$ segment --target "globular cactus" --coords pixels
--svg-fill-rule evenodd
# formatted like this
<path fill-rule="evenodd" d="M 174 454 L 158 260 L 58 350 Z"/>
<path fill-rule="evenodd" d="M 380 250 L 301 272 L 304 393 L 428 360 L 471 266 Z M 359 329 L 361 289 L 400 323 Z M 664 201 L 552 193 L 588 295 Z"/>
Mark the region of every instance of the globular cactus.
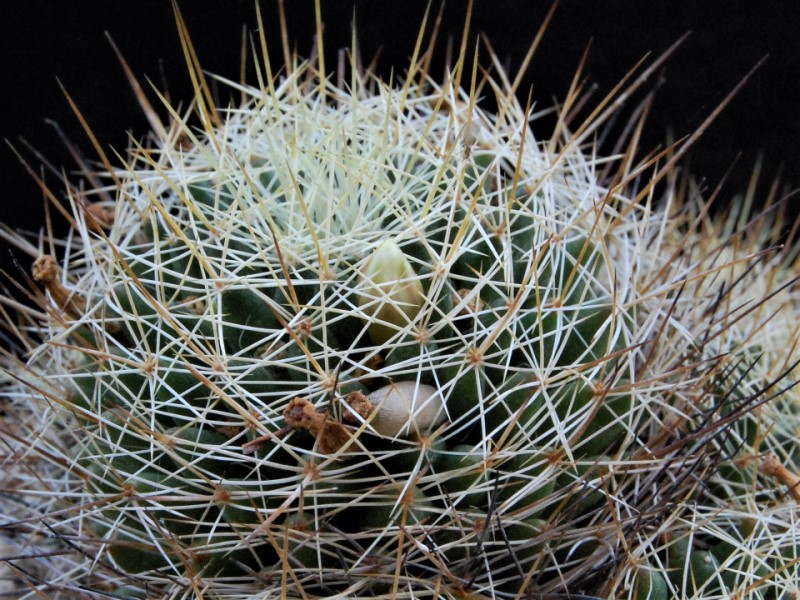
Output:
<path fill-rule="evenodd" d="M 278 77 L 266 72 L 239 107 L 215 108 L 197 69 L 199 129 L 178 113 L 149 146 L 135 147 L 121 172 L 106 173 L 114 203 L 97 202 L 91 192 L 69 188 L 74 232 L 67 241 L 13 242 L 33 255 L 37 308 L 20 308 L 16 330 L 25 355 L 6 359 L 4 527 L 12 542 L 41 556 L 12 562 L 33 598 L 40 588 L 52 597 L 185 598 L 369 597 L 422 598 L 607 597 L 792 598 L 800 575 L 798 418 L 796 254 L 772 247 L 783 223 L 732 211 L 729 220 L 708 220 L 699 197 L 680 192 L 670 162 L 641 193 L 632 182 L 647 172 L 622 160 L 611 184 L 597 174 L 611 163 L 583 147 L 599 120 L 571 135 L 562 122 L 550 141 L 536 140 L 504 74 L 481 84 L 496 93 L 497 113 L 481 110 L 475 93 L 457 87 L 463 63 L 444 86 L 434 83 L 420 61 L 412 63 L 405 82 L 393 88 L 360 71 L 354 59 L 349 87 L 335 85 L 315 62 L 296 63 Z"/>

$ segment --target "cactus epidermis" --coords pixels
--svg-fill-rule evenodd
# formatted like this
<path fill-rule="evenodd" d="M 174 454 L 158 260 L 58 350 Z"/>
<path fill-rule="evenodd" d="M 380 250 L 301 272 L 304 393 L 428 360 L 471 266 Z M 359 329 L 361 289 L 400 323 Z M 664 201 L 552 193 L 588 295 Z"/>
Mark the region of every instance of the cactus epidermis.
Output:
<path fill-rule="evenodd" d="M 626 184 L 606 188 L 597 171 L 607 162 L 585 151 L 561 123 L 551 142 L 537 142 L 504 76 L 488 81 L 501 110 L 489 115 L 452 82 L 442 88 L 413 68 L 403 88 L 388 86 L 355 69 L 352 88 L 337 88 L 314 63 L 299 63 L 261 89 L 243 88 L 243 105 L 215 112 L 220 124 L 197 132 L 180 120 L 151 148 L 135 150 L 117 185 L 113 219 L 101 234 L 79 205 L 61 272 L 53 258 L 41 259 L 35 280 L 47 291 L 27 366 L 8 361 L 19 383 L 7 387 L 21 435 L 13 437 L 14 473 L 37 491 L 28 516 L 63 516 L 47 528 L 101 553 L 97 566 L 80 554 L 52 553 L 43 577 L 55 586 L 144 587 L 149 597 L 179 597 L 202 589 L 205 597 L 364 596 L 413 597 L 581 593 L 642 598 L 674 593 L 719 596 L 746 588 L 769 598 L 797 572 L 798 527 L 779 493 L 797 470 L 793 324 L 775 334 L 776 307 L 799 306 L 791 288 L 792 258 L 770 262 L 767 277 L 785 296 L 771 295 L 729 241 L 738 235 L 725 224 L 694 231 L 697 199 L 669 197 L 663 212 L 628 195 Z M 732 287 L 753 301 L 747 310 L 730 302 Z M 784 419 L 761 399 L 776 389 Z M 688 539 L 697 554 L 678 557 Z M 40 461 L 32 475 L 23 456 Z M 768 449 L 769 468 L 755 455 Z"/>

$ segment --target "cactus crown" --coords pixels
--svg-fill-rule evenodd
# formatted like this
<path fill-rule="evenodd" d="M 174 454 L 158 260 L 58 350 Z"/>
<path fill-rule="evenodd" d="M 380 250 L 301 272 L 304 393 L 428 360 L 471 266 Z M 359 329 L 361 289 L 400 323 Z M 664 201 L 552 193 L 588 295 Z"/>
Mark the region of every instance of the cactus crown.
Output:
<path fill-rule="evenodd" d="M 653 182 L 668 176 L 663 209 L 653 207 L 654 182 L 637 194 L 633 182 L 647 170 L 595 156 L 583 145 L 604 117 L 570 133 L 562 122 L 551 141 L 536 141 L 529 127 L 532 112 L 519 104 L 504 73 L 479 83 L 495 93 L 499 110 L 491 115 L 476 104 L 478 83 L 463 91 L 458 74 L 441 86 L 426 75 L 425 61 L 414 62 L 402 86 L 390 86 L 359 70 L 353 60 L 350 85 L 335 85 L 315 62 L 296 63 L 260 88 L 239 87 L 246 100 L 231 109 L 214 108 L 200 83 L 196 103 L 203 127 L 194 130 L 178 115 L 151 146 L 136 145 L 121 173 L 107 173 L 116 197 L 109 205 L 71 187 L 74 235 L 60 245 L 64 257 L 40 256 L 35 266 L 39 305 L 18 333 L 29 350 L 25 363 L 8 358 L 6 395 L 15 433 L 8 433 L 13 527 L 29 536 L 52 530 L 55 552 L 30 571 L 65 597 L 77 586 L 117 597 L 444 597 L 573 594 L 637 598 L 722 597 L 745 590 L 757 597 L 778 598 L 798 576 L 796 510 L 785 494 L 797 499 L 796 291 L 794 253 L 763 250 L 782 223 L 761 218 L 753 231 L 706 219 L 699 199 L 678 196 L 671 166 L 651 174 Z M 598 172 L 617 164 L 615 183 L 606 185 Z"/>

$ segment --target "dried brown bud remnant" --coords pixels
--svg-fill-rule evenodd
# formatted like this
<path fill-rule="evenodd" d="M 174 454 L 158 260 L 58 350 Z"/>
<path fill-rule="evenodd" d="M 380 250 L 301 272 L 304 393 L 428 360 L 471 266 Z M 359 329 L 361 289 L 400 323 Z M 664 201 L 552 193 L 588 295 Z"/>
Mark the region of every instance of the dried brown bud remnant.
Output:
<path fill-rule="evenodd" d="M 32 269 L 33 279 L 45 287 L 55 303 L 61 310 L 73 319 L 79 319 L 85 311 L 86 303 L 84 299 L 76 293 L 70 291 L 62 285 L 58 278 L 59 270 L 57 263 L 51 255 L 42 255 L 35 260 Z"/>
<path fill-rule="evenodd" d="M 57 280 L 58 274 L 58 267 L 54 259 L 48 255 L 44 255 L 37 258 L 34 262 L 32 268 L 32 272 L 34 280 L 48 287 Z"/>
<path fill-rule="evenodd" d="M 92 227 L 105 229 L 109 229 L 113 226 L 115 214 L 114 207 L 101 203 L 87 203 L 84 207 L 85 213 L 87 216 L 87 220 Z"/>
<path fill-rule="evenodd" d="M 775 454 L 768 454 L 761 458 L 760 470 L 766 475 L 774 478 L 778 480 L 789 487 L 788 492 L 799 505 L 800 503 L 800 477 L 792 472 L 783 465 Z"/>
<path fill-rule="evenodd" d="M 473 298 L 466 302 L 459 312 L 458 316 L 465 316 L 474 315 L 481 312 L 484 308 L 483 303 L 479 295 L 475 294 Z M 466 299 L 472 291 L 472 290 L 462 288 L 452 295 L 454 304 L 458 304 Z"/>
<path fill-rule="evenodd" d="M 298 397 L 292 400 L 284 411 L 287 426 L 293 429 L 305 429 L 316 438 L 318 451 L 324 454 L 334 454 L 341 451 L 348 452 L 353 439 L 351 431 L 348 427 L 337 421 L 326 411 L 320 413 L 307 399 Z"/>
<path fill-rule="evenodd" d="M 363 421 L 367 420 L 374 410 L 374 405 L 368 397 L 359 391 L 354 391 L 347 395 L 344 401 L 346 407 L 342 417 L 345 421 L 358 425 L 360 421 L 358 417 Z"/>
<path fill-rule="evenodd" d="M 279 438 L 293 430 L 305 430 L 317 439 L 316 447 L 319 452 L 325 454 L 347 453 L 354 440 L 352 429 L 336 420 L 330 413 L 316 409 L 312 403 L 303 397 L 297 397 L 290 401 L 284 411 L 286 427 L 276 432 L 265 435 L 246 443 L 243 448 L 245 453 L 252 453 L 269 440 Z"/>
<path fill-rule="evenodd" d="M 311 431 L 319 427 L 322 419 L 324 419 L 324 414 L 317 412 L 315 407 L 310 402 L 304 398 L 296 397 L 289 403 L 284 411 L 284 415 L 287 426 L 293 429 L 305 429 Z"/>

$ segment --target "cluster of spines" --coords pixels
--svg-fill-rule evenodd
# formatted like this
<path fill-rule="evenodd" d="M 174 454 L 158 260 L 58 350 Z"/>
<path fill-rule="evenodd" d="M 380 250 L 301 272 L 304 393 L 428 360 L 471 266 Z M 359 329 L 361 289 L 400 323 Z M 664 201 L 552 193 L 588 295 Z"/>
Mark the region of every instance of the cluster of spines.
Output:
<path fill-rule="evenodd" d="M 698 501 L 693 490 L 712 474 L 719 456 L 696 443 L 707 403 L 693 406 L 690 400 L 717 380 L 723 401 L 732 382 L 753 381 L 735 363 L 712 378 L 702 364 L 714 355 L 687 323 L 703 322 L 691 309 L 682 313 L 677 288 L 711 266 L 702 263 L 681 273 L 659 265 L 665 291 L 642 296 L 616 279 L 638 251 L 618 215 L 639 213 L 618 195 L 598 202 L 592 174 L 564 165 L 540 181 L 527 161 L 535 145 L 499 135 L 488 119 L 476 119 L 475 138 L 488 137 L 490 146 L 468 150 L 448 124 L 432 144 L 422 137 L 393 160 L 373 162 L 369 146 L 355 146 L 356 174 L 338 163 L 351 137 L 338 138 L 318 120 L 326 105 L 297 69 L 276 93 L 298 93 L 305 120 L 318 127 L 309 145 L 291 145 L 299 163 L 271 163 L 262 149 L 236 160 L 216 155 L 219 168 L 203 172 L 222 142 L 235 142 L 236 118 L 256 114 L 270 102 L 232 111 L 227 132 L 214 143 L 195 136 L 192 149 L 152 185 L 131 184 L 116 218 L 132 227 L 111 229 L 115 257 L 101 241 L 91 242 L 88 263 L 109 266 L 103 273 L 87 272 L 80 317 L 69 325 L 70 356 L 81 355 L 65 387 L 46 374 L 64 392 L 59 401 L 79 416 L 85 437 L 73 454 L 76 475 L 85 481 L 93 536 L 108 543 L 117 565 L 160 591 L 169 577 L 189 586 L 200 580 L 218 593 L 278 577 L 313 591 L 347 590 L 364 594 L 475 589 L 513 595 L 523 586 L 544 592 L 598 588 L 598 573 L 632 573 L 631 595 L 644 598 L 668 589 L 688 595 L 725 593 L 744 578 L 755 591 L 777 589 L 734 574 L 751 550 L 742 543 L 729 550 L 714 539 L 739 536 L 742 520 L 713 533 L 679 523 L 681 509 L 641 483 L 685 493 L 684 502 Z M 398 379 L 442 388 L 448 413 L 446 423 L 415 439 L 382 440 L 367 433 L 349 456 L 321 453 L 317 431 L 293 431 L 284 438 L 286 404 L 294 396 L 309 398 L 322 419 L 343 420 L 340 398 Z M 379 323 L 363 302 L 368 252 L 393 237 L 423 291 L 422 304 L 402 322 Z M 620 534 L 633 538 L 643 516 L 660 537 L 647 541 L 637 569 L 613 570 L 623 553 Z M 784 562 L 763 577 L 767 584 L 792 562 L 793 539 L 766 548 Z M 647 346 L 688 335 L 700 350 L 669 354 Z M 442 104 L 419 94 L 420 122 L 437 123 Z M 327 200 L 335 190 L 362 212 L 330 211 Z M 144 171 L 177 159 L 164 147 L 162 155 L 143 153 Z M 242 443 L 276 433 L 252 455 L 242 451 Z M 753 446 L 751 416 L 734 433 Z M 508 165 L 514 143 L 522 155 L 521 170 Z M 339 101 L 349 96 L 328 84 L 326 92 Z M 693 300 L 710 296 L 698 285 Z M 680 456 L 686 447 L 700 455 Z"/>
<path fill-rule="evenodd" d="M 297 279 L 290 286 L 276 278 L 261 289 L 235 288 L 222 291 L 219 298 L 223 317 L 218 331 L 210 319 L 186 308 L 185 298 L 204 284 L 200 273 L 192 273 L 188 251 L 175 244 L 153 242 L 143 246 L 142 260 L 130 260 L 125 265 L 135 277 L 118 277 L 123 283 L 113 284 L 105 306 L 100 306 L 102 335 L 116 346 L 99 364 L 89 352 L 89 366 L 75 375 L 71 401 L 76 408 L 102 415 L 105 421 L 94 434 L 114 445 L 96 453 L 81 449 L 77 464 L 91 464 L 94 478 L 100 476 L 99 490 L 109 492 L 107 478 L 120 478 L 109 488 L 117 490 L 131 476 L 148 487 L 156 477 L 150 466 L 164 470 L 200 468 L 202 476 L 230 478 L 237 467 L 229 457 L 208 463 L 206 472 L 192 461 L 174 460 L 183 443 L 223 453 L 229 440 L 211 429 L 239 432 L 242 419 L 226 407 L 223 398 L 233 399 L 242 411 L 261 405 L 259 428 L 280 429 L 280 405 L 289 397 L 284 388 L 295 384 L 299 393 L 313 383 L 314 362 L 322 363 L 342 351 L 331 344 L 332 338 L 350 334 L 349 354 L 372 354 L 384 362 L 374 375 L 361 379 L 377 381 L 406 376 L 443 386 L 452 381 L 448 407 L 456 427 L 471 426 L 488 411 L 485 430 L 498 431 L 532 391 L 523 385 L 521 394 L 513 388 L 525 383 L 518 375 L 507 382 L 502 373 L 492 380 L 452 351 L 451 338 L 475 338 L 472 348 L 477 354 L 483 339 L 476 334 L 493 331 L 509 308 L 491 285 L 455 294 L 453 285 L 445 286 L 436 307 L 439 319 L 445 319 L 448 327 L 431 327 L 433 338 L 422 344 L 400 332 L 386 347 L 373 347 L 360 319 L 348 320 L 344 316 L 356 310 L 356 300 L 344 308 L 331 301 L 324 309 L 331 315 L 342 315 L 352 332 L 314 334 L 320 320 L 305 318 L 289 337 L 280 323 L 284 297 L 294 294 L 309 316 L 319 312 L 324 299 L 321 281 Z M 526 309 L 531 321 L 520 326 L 516 316 L 508 328 L 543 332 L 533 340 L 549 356 L 557 345 L 576 355 L 562 359 L 564 365 L 579 358 L 593 343 L 592 310 L 563 319 L 566 325 L 555 324 L 562 317 L 553 315 L 553 324 L 540 323 L 539 310 Z M 568 243 L 568 252 L 560 264 L 545 258 L 538 288 L 546 291 L 545 280 L 581 282 L 589 277 L 581 271 L 583 256 L 593 257 L 584 238 Z M 462 285 L 473 280 L 483 285 L 480 273 L 488 248 L 482 246 L 469 261 L 457 261 L 454 268 Z M 221 378 L 201 362 L 196 348 L 221 342 L 232 356 L 225 357 Z M 559 405 L 586 404 L 594 392 L 578 389 L 557 391 Z M 504 331 L 488 348 L 501 362 L 518 344 Z M 427 242 L 443 244 L 442 255 L 449 249 L 442 236 L 454 233 L 448 218 Z M 207 187 L 192 186 L 192 199 L 201 207 L 215 197 Z M 133 455 L 145 454 L 143 462 L 127 455 L 111 461 L 118 473 L 112 473 L 101 457 L 113 458 L 126 452 Z M 162 269 L 157 280 L 155 266 L 169 264 L 171 255 L 182 268 Z M 440 472 L 445 494 L 456 492 L 458 485 L 447 485 L 448 472 Z M 171 288 L 178 308 L 164 308 L 164 298 Z M 494 396 L 500 401 L 490 412 L 478 402 Z M 283 338 L 274 354 L 263 349 L 274 338 Z M 574 304 L 586 300 L 584 295 L 564 304 L 569 311 L 579 314 Z M 167 458 L 154 458 L 152 449 L 165 445 Z M 206 252 L 207 241 L 197 240 L 204 259 L 216 251 Z M 500 278 L 500 285 L 513 284 L 513 273 Z M 438 337 L 446 351 L 433 350 Z M 503 391 L 495 393 L 483 390 L 486 384 Z M 390 458 L 397 452 L 390 447 L 382 450 Z M 270 450 L 264 458 L 269 465 L 275 453 Z M 333 299 L 346 295 L 337 288 L 332 295 Z M 287 473 L 296 459 L 288 456 Z M 416 468 L 434 466 L 419 460 Z M 484 501 L 493 490 L 484 488 Z M 258 362 L 251 358 L 258 347 Z M 498 362 L 495 371 L 508 366 Z M 571 411 L 563 406 L 561 416 Z M 135 560 L 144 566 L 153 562 Z M 414 444 L 399 442 L 400 448 Z M 169 287 L 169 278 L 178 280 Z M 546 339 L 558 335 L 566 339 Z M 286 312 L 285 322 L 293 320 Z M 521 438 L 514 445 L 527 443 Z"/>

